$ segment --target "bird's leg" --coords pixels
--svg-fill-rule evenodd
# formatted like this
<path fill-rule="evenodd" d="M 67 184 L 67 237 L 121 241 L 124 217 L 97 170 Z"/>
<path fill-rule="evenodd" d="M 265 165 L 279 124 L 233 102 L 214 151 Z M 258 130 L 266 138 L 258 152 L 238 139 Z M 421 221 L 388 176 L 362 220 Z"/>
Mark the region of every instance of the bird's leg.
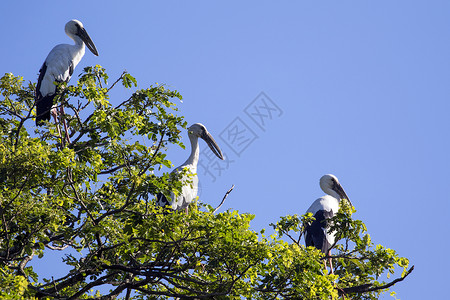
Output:
<path fill-rule="evenodd" d="M 62 143 L 62 137 L 61 132 L 59 126 L 58 117 L 58 113 L 56 108 L 52 108 L 51 110 L 51 114 L 54 118 L 56 127 L 57 127 L 58 134 L 61 140 Z"/>
<path fill-rule="evenodd" d="M 64 117 L 62 117 L 62 119 L 64 127 L 65 132 L 66 136 L 65 134 L 66 139 L 69 144 L 71 143 L 69 135 L 68 128 L 66 121 Z M 61 105 L 60 110 L 61 116 L 64 116 L 65 112 L 64 111 L 64 107 L 65 106 Z"/>
<path fill-rule="evenodd" d="M 328 254 L 329 258 L 328 259 L 330 267 L 331 274 L 334 274 L 332 262 L 332 260 L 330 256 L 331 256 L 331 253 L 329 249 Z"/>
<path fill-rule="evenodd" d="M 185 209 L 185 213 L 188 214 L 188 210 L 189 211 L 187 206 Z"/>

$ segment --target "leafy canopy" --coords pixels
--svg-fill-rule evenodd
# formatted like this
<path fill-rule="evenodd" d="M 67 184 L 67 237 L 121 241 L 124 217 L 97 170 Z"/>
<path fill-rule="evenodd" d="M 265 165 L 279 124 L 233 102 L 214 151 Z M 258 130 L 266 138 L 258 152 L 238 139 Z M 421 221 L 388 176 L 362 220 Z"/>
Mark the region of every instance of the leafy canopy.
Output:
<path fill-rule="evenodd" d="M 395 251 L 372 243 L 363 222 L 351 218 L 352 210 L 345 205 L 333 219 L 330 230 L 336 230 L 341 242 L 333 246 L 335 274 L 329 274 L 323 263 L 326 257 L 315 248 L 306 248 L 298 242 L 304 225 L 313 218 L 309 215 L 280 217 L 271 236 L 250 229 L 250 223 L 254 216 L 231 211 L 216 214 L 210 205 L 192 204 L 189 214 L 155 206 L 154 194 L 179 192 L 183 183 L 178 176 L 170 176 L 169 170 L 172 166 L 165 153 L 166 148 L 173 145 L 184 147 L 180 140 L 186 122 L 178 115 L 174 99 L 181 99 L 181 95 L 160 85 L 138 90 L 136 78 L 125 72 L 109 86 L 106 71 L 99 66 L 85 68 L 75 86 L 58 85 L 57 105 L 63 105 L 68 113 L 63 116 L 69 125 L 69 139 L 65 135 L 65 131 L 52 121 L 39 128 L 34 126 L 34 83 L 25 84 L 23 78 L 6 73 L 0 80 L 0 286 L 1 299 L 39 298 L 52 299 L 112 299 L 118 297 L 129 299 L 161 299 L 169 297 L 232 299 L 252 298 L 257 299 L 293 298 L 302 299 L 337 299 L 340 294 L 348 295 L 353 299 L 377 299 L 379 294 L 408 275 L 408 260 L 397 255 Z M 66 270 L 64 276 L 47 278 L 35 272 L 31 262 L 39 258 L 43 261 L 55 252 L 62 257 L 60 269 Z M 120 85 L 131 95 L 119 104 L 109 99 Z M 393 274 L 397 266 L 403 269 L 402 276 L 389 283 L 380 280 L 387 274 Z"/>

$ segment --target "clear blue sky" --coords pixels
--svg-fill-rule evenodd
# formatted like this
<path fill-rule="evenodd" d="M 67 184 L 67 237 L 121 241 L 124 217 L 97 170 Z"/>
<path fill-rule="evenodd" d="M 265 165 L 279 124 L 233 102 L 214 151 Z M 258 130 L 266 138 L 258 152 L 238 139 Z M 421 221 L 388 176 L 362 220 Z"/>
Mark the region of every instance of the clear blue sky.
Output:
<path fill-rule="evenodd" d="M 450 167 L 449 117 L 450 107 L 450 2 L 446 1 L 272 1 L 139 1 L 70 1 L 70 5 L 62 1 L 7 1 L 0 4 L 0 33 L 2 38 L 0 50 L 0 74 L 10 72 L 36 82 L 39 68 L 51 48 L 56 44 L 71 42 L 64 32 L 64 24 L 72 18 L 81 19 L 100 52 L 99 58 L 87 52 L 74 74 L 79 74 L 84 66 L 101 64 L 114 79 L 125 69 L 137 78 L 143 88 L 158 81 L 178 90 L 185 97 L 180 109 L 189 124 L 199 122 L 204 123 L 232 162 L 219 174 L 216 167 L 211 169 L 216 179 L 199 169 L 202 200 L 216 206 L 232 183 L 236 186 L 223 207 L 256 214 L 252 227 L 259 230 L 287 214 L 303 214 L 314 199 L 322 195 L 317 181 L 323 174 L 332 173 L 338 177 L 357 210 L 355 217 L 365 222 L 374 242 L 395 249 L 417 267 L 407 280 L 393 287 L 400 299 L 446 299 L 449 264 L 446 254 L 449 247 Z M 173 163 L 178 166 L 186 159 L 189 151 L 175 148 L 169 150 Z M 253 113 L 256 106 L 265 117 L 252 120 L 246 112 Z M 262 102 L 272 109 L 269 116 Z M 268 98 L 256 98 L 263 91 Z M 202 163 L 208 164 L 207 157 L 202 155 Z M 124 99 L 111 99 L 116 103 Z"/>

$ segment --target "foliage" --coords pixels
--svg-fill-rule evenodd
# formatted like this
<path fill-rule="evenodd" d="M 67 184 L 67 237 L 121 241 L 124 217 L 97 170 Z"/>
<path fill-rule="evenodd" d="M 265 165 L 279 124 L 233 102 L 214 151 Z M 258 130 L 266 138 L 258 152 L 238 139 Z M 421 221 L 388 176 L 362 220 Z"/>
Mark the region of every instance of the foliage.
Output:
<path fill-rule="evenodd" d="M 68 138 L 62 126 L 49 122 L 37 129 L 34 125 L 34 83 L 25 86 L 22 78 L 6 73 L 0 80 L 0 190 L 0 282 L 2 299 L 35 298 L 62 299 L 111 299 L 119 296 L 131 299 L 161 299 L 166 297 L 231 299 L 254 298 L 264 299 L 283 298 L 316 299 L 337 298 L 339 294 L 352 294 L 352 299 L 376 299 L 381 291 L 387 290 L 386 283 L 377 281 L 386 272 L 393 273 L 396 266 L 402 267 L 406 277 L 407 259 L 398 257 L 395 251 L 377 245 L 374 249 L 363 222 L 351 218 L 351 210 L 345 206 L 334 219 L 332 229 L 337 231 L 343 242 L 335 245 L 335 274 L 329 274 L 323 264 L 324 256 L 316 249 L 304 247 L 294 235 L 299 235 L 305 222 L 311 221 L 311 216 L 285 216 L 274 226 L 276 234 L 268 237 L 249 228 L 254 215 L 231 211 L 215 214 L 212 207 L 202 204 L 192 204 L 189 214 L 155 206 L 153 194 L 180 191 L 183 182 L 168 172 L 172 165 L 163 152 L 171 144 L 181 146 L 181 130 L 187 126 L 182 117 L 178 116 L 173 99 L 181 99 L 181 95 L 162 86 L 152 86 L 146 89 L 137 89 L 137 81 L 125 72 L 113 84 L 108 85 L 108 77 L 102 66 L 86 67 L 75 86 L 60 85 L 56 103 L 70 112 L 63 116 L 70 128 Z M 66 274 L 59 278 L 44 278 L 28 264 L 38 257 L 44 260 L 55 251 L 63 257 Z M 125 89 L 136 89 L 129 98 L 114 106 L 109 95 L 120 82 Z M 288 243 L 282 239 L 286 235 L 294 242 Z"/>
<path fill-rule="evenodd" d="M 350 217 L 355 210 L 343 201 L 338 212 L 330 221 L 329 232 L 336 231 L 336 242 L 332 247 L 335 253 L 330 256 L 325 256 L 318 250 L 310 246 L 306 250 L 316 254 L 319 259 L 325 260 L 330 257 L 333 259 L 334 275 L 331 275 L 335 283 L 334 288 L 338 294 L 352 294 L 352 299 L 377 299 L 381 293 L 387 291 L 389 287 L 398 282 L 403 280 L 413 270 L 413 266 L 408 270 L 409 260 L 398 256 L 394 250 L 386 248 L 381 245 L 374 245 L 371 240 L 364 223 L 359 220 L 354 220 Z M 282 217 L 280 221 L 276 224 L 271 224 L 277 233 L 279 238 L 286 235 L 292 242 L 300 248 L 304 248 L 300 245 L 300 236 L 296 239 L 291 232 L 302 232 L 304 229 L 304 225 L 313 220 L 312 214 L 308 213 L 300 217 L 298 215 Z M 383 273 L 387 272 L 387 277 L 394 273 L 396 267 L 403 268 L 402 277 L 390 283 L 382 281 L 378 281 Z M 279 282 L 284 282 L 290 278 L 282 278 Z M 284 290 L 286 286 L 280 286 L 279 289 Z"/>

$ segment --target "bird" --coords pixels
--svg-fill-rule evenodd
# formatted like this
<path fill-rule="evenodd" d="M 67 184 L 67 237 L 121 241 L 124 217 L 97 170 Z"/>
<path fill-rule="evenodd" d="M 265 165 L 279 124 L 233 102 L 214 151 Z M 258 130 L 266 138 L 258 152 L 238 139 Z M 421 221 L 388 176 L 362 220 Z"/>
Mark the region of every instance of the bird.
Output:
<path fill-rule="evenodd" d="M 307 211 L 307 213 L 312 213 L 315 219 L 312 223 L 307 225 L 305 229 L 306 234 L 305 237 L 305 242 L 306 246 L 313 246 L 321 251 L 330 257 L 330 248 L 335 244 L 335 232 L 329 232 L 328 220 L 334 216 L 339 209 L 340 200 L 347 199 L 352 207 L 353 206 L 347 195 L 338 180 L 337 177 L 331 174 L 325 174 L 320 179 L 320 188 L 327 194 L 314 201 Z M 331 272 L 334 273 L 331 258 L 328 258 Z"/>
<path fill-rule="evenodd" d="M 57 122 L 57 112 L 56 108 L 52 109 L 54 104 L 54 98 L 56 95 L 56 86 L 54 82 L 69 82 L 75 68 L 85 54 L 85 45 L 95 56 L 99 55 L 95 45 L 80 21 L 73 19 L 66 23 L 65 28 L 65 32 L 75 43 L 74 45 L 68 44 L 60 44 L 55 46 L 49 53 L 42 66 L 39 71 L 39 75 L 35 94 L 36 116 L 36 126 L 42 126 L 45 120 L 50 120 L 50 114 L 52 114 Z M 64 120 L 64 125 L 66 132 L 66 137 L 68 138 L 67 126 Z M 65 112 L 61 105 L 61 115 Z"/>
<path fill-rule="evenodd" d="M 203 124 L 199 123 L 195 123 L 188 128 L 188 135 L 191 145 L 191 152 L 187 160 L 181 165 L 174 169 L 171 173 L 178 173 L 187 167 L 189 175 L 184 175 L 181 180 L 185 182 L 182 187 L 180 195 L 175 196 L 172 191 L 170 198 L 171 198 L 170 202 L 161 192 L 157 196 L 157 204 L 163 207 L 170 205 L 173 210 L 185 210 L 187 214 L 189 204 L 197 197 L 198 185 L 197 166 L 199 159 L 199 146 L 198 139 L 201 138 L 207 143 L 211 150 L 219 159 L 224 160 L 222 152 L 212 136 Z"/>

